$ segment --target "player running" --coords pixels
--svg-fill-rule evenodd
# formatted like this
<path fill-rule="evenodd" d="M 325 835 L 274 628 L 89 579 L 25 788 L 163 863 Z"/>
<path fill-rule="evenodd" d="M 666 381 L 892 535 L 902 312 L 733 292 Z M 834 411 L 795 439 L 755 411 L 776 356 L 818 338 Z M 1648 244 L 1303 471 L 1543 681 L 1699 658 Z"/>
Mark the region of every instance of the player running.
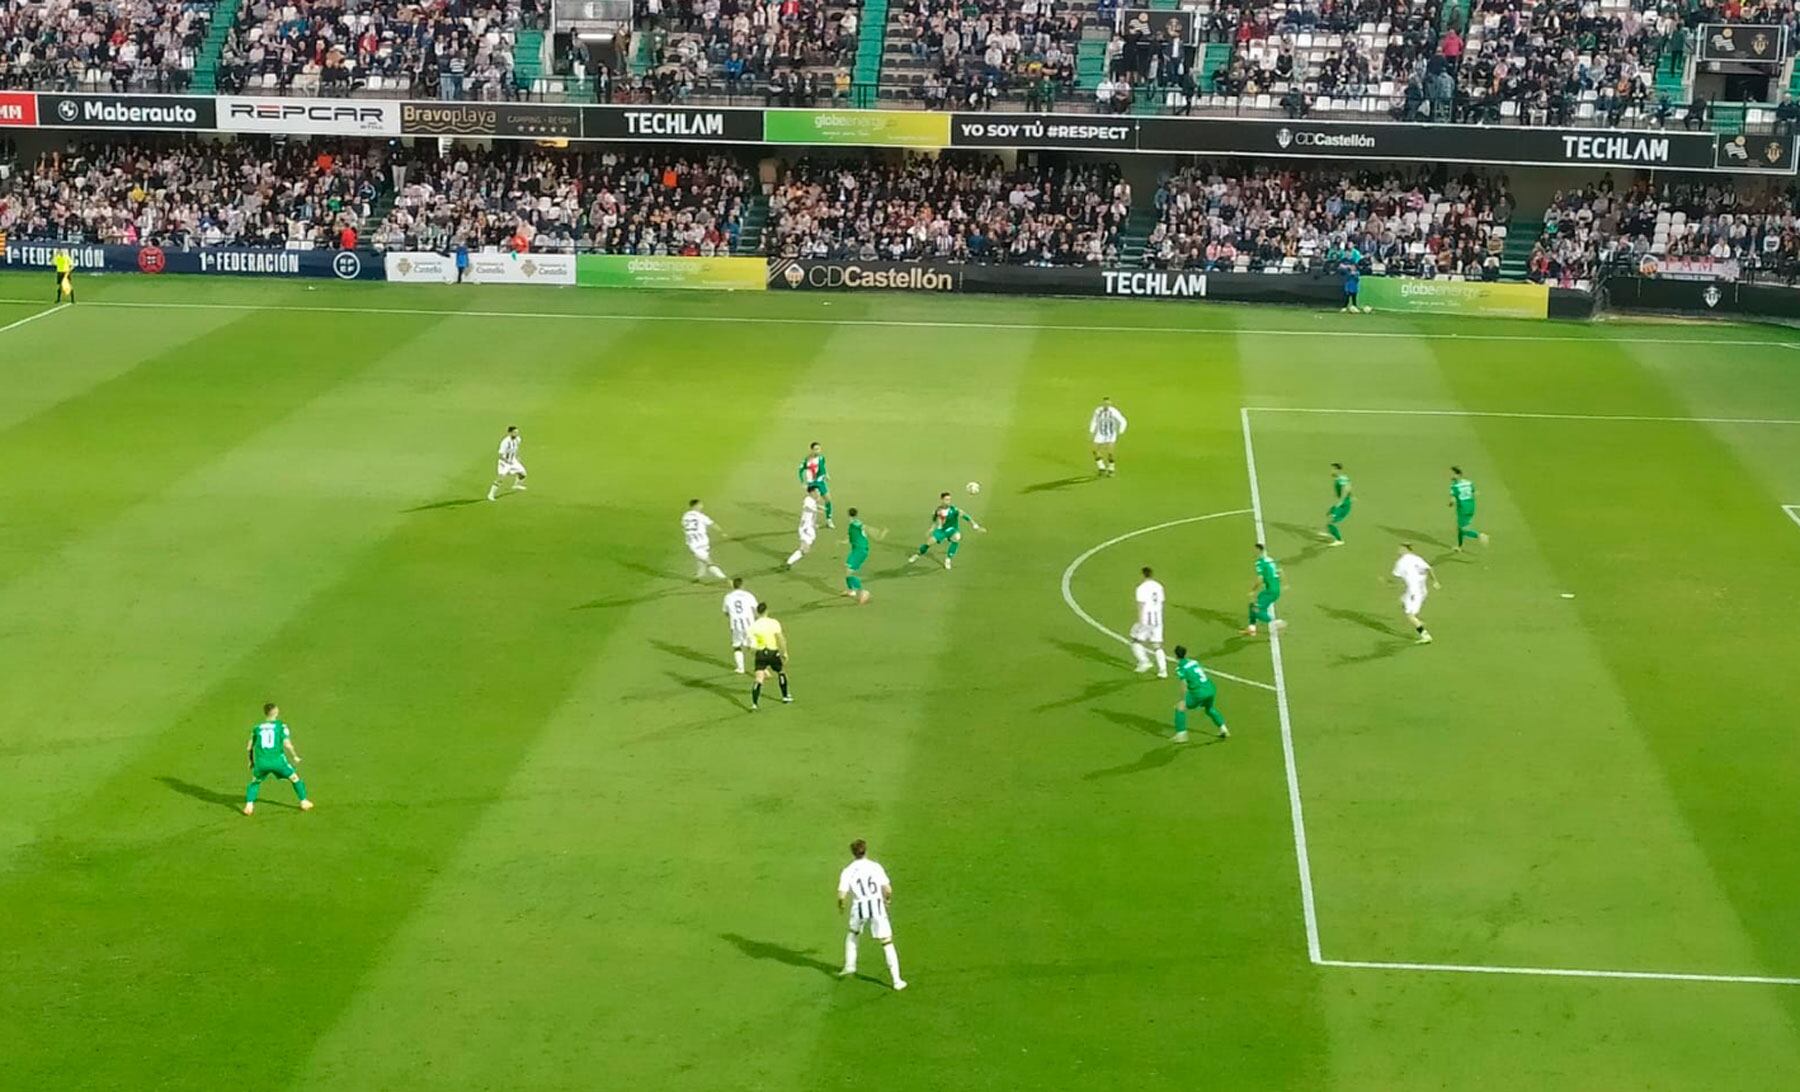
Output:
<path fill-rule="evenodd" d="M 927 541 L 920 545 L 915 554 L 908 557 L 907 565 L 927 555 L 933 544 L 948 543 L 944 565 L 946 570 L 951 569 L 961 541 L 960 523 L 965 518 L 972 529 L 985 533 L 985 528 L 978 523 L 972 514 L 958 508 L 951 500 L 952 494 L 946 491 L 941 493 L 937 507 L 934 511 Z"/>
<path fill-rule="evenodd" d="M 1334 547 L 1343 545 L 1344 540 L 1339 526 L 1351 512 L 1353 496 L 1352 484 L 1341 463 L 1331 462 L 1334 502 L 1328 513 L 1325 531 L 1322 536 L 1330 540 L 1330 545 Z"/>
<path fill-rule="evenodd" d="M 754 651 L 754 666 L 755 670 L 751 700 L 751 711 L 759 709 L 763 684 L 772 673 L 778 681 L 783 703 L 792 703 L 785 666 L 790 654 L 784 631 L 780 623 L 767 615 L 767 604 L 757 603 L 755 609 L 756 617 L 750 628 L 751 641 Z"/>
<path fill-rule="evenodd" d="M 696 571 L 693 579 L 697 581 L 709 576 L 722 580 L 726 580 L 726 574 L 710 559 L 710 531 L 718 525 L 703 510 L 702 500 L 696 498 L 690 500 L 688 510 L 681 516 L 681 523 L 687 548 L 696 560 Z"/>
<path fill-rule="evenodd" d="M 1116 475 L 1115 444 L 1127 429 L 1126 417 L 1107 398 L 1103 398 L 1090 417 L 1089 431 L 1092 441 L 1092 453 L 1095 461 L 1097 473 L 1102 476 Z"/>
<path fill-rule="evenodd" d="M 753 594 L 744 588 L 742 578 L 734 578 L 731 582 L 732 589 L 724 596 L 722 610 L 728 620 L 735 673 L 741 675 L 746 673 L 745 650 L 751 647 L 750 628 L 755 619 L 757 600 Z"/>
<path fill-rule="evenodd" d="M 308 797 L 306 786 L 294 768 L 301 760 L 293 746 L 289 729 L 281 719 L 279 707 L 273 702 L 263 706 L 264 719 L 252 728 L 246 751 L 252 773 L 247 786 L 243 814 L 253 815 L 263 778 L 275 776 L 291 781 L 302 810 L 311 810 L 314 805 Z"/>
<path fill-rule="evenodd" d="M 518 426 L 509 426 L 499 445 L 496 476 L 487 494 L 487 501 L 496 501 L 498 491 L 507 477 L 515 477 L 511 491 L 525 491 L 526 470 L 519 458 L 521 439 Z"/>
<path fill-rule="evenodd" d="M 1248 624 L 1243 632 L 1245 636 L 1256 637 L 1258 622 L 1267 623 L 1272 634 L 1285 626 L 1285 621 L 1274 618 L 1274 607 L 1282 593 L 1281 577 L 1278 565 L 1267 553 L 1264 543 L 1257 543 L 1255 564 L 1256 582 L 1251 589 L 1251 600 L 1248 612 Z"/>
<path fill-rule="evenodd" d="M 892 896 L 891 881 L 882 866 L 867 857 L 867 846 L 865 840 L 857 839 L 849 845 L 854 860 L 841 871 L 837 889 L 838 908 L 841 912 L 848 906 L 850 912 L 845 947 L 845 961 L 839 977 L 853 976 L 856 972 L 859 937 L 865 927 L 882 946 L 894 990 L 905 990 L 908 984 L 902 979 L 888 911 Z"/>
<path fill-rule="evenodd" d="M 853 598 L 859 606 L 870 601 L 870 594 L 862 585 L 860 571 L 869 557 L 869 530 L 860 518 L 856 506 L 847 510 L 850 520 L 848 527 L 848 550 L 846 561 L 845 596 Z"/>
<path fill-rule="evenodd" d="M 823 504 L 827 528 L 835 529 L 834 510 L 831 500 L 826 459 L 819 442 L 813 442 L 810 446 L 808 454 L 799 467 L 799 476 L 801 483 L 809 488 L 816 487 Z"/>
<path fill-rule="evenodd" d="M 1174 707 L 1174 734 L 1171 742 L 1183 743 L 1188 741 L 1187 715 L 1190 710 L 1199 708 L 1217 728 L 1220 740 L 1229 738 L 1230 734 L 1222 714 L 1216 707 L 1216 687 L 1200 663 L 1189 657 L 1185 646 L 1177 645 L 1173 650 L 1177 660 L 1176 674 L 1183 687 L 1182 697 Z"/>
<path fill-rule="evenodd" d="M 816 484 L 809 484 L 804 495 L 798 528 L 798 546 L 785 560 L 783 568 L 791 568 L 810 551 L 816 540 L 817 534 L 817 519 L 820 509 L 819 499 L 820 491 Z"/>
<path fill-rule="evenodd" d="M 1433 641 L 1419 615 L 1428 593 L 1427 580 L 1432 588 L 1441 588 L 1433 567 L 1415 552 L 1411 543 L 1402 543 L 1399 548 L 1399 555 L 1391 573 L 1402 585 L 1401 605 L 1407 620 L 1416 630 L 1416 644 L 1427 644 Z"/>
<path fill-rule="evenodd" d="M 1168 678 L 1166 656 L 1162 647 L 1165 592 L 1162 584 L 1154 579 L 1152 569 L 1146 566 L 1141 569 L 1143 579 L 1137 587 L 1134 596 L 1137 607 L 1137 620 L 1130 630 L 1130 647 L 1137 664 L 1135 671 L 1140 674 L 1151 670 L 1151 661 L 1146 646 L 1153 650 L 1158 678 Z"/>
<path fill-rule="evenodd" d="M 1451 466 L 1450 504 L 1455 508 L 1457 528 L 1454 550 L 1461 552 L 1465 540 L 1475 540 L 1486 546 L 1490 536 L 1477 530 L 1472 526 L 1476 508 L 1476 490 L 1471 480 L 1464 476 L 1461 467 Z"/>

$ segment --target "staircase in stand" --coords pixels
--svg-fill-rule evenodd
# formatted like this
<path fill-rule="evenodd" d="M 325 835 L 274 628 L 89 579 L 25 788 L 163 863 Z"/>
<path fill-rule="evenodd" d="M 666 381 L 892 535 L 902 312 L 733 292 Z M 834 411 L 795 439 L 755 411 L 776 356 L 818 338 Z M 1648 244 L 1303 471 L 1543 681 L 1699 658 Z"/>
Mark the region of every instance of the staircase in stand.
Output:
<path fill-rule="evenodd" d="M 884 50 L 888 19 L 888 0 L 865 0 L 860 19 L 857 50 L 852 71 L 852 92 L 851 105 L 860 108 L 870 108 L 877 105 L 883 68 Z"/>
<path fill-rule="evenodd" d="M 218 0 L 214 5 L 208 31 L 196 60 L 191 91 L 197 94 L 214 94 L 217 90 L 217 69 L 225 41 L 236 20 L 241 0 Z"/>
<path fill-rule="evenodd" d="M 762 254 L 762 234 L 766 225 L 769 203 L 767 195 L 757 193 L 747 204 L 741 219 L 738 234 L 733 244 L 731 253 L 736 256 L 756 256 Z"/>
<path fill-rule="evenodd" d="M 523 91 L 530 92 L 538 78 L 543 74 L 544 49 L 545 33 L 540 29 L 521 29 L 516 32 L 512 55 L 515 86 Z"/>
<path fill-rule="evenodd" d="M 1501 255 L 1501 279 L 1507 281 L 1524 281 L 1527 275 L 1530 256 L 1543 231 L 1543 221 L 1515 217 L 1508 226 L 1508 232 Z"/>

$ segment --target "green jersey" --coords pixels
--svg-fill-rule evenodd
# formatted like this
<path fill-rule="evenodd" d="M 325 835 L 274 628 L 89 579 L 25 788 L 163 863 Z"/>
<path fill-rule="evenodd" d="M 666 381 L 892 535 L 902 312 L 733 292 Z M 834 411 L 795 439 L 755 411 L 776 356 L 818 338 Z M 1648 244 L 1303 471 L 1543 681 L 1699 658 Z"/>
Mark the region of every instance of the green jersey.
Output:
<path fill-rule="evenodd" d="M 289 729 L 282 720 L 267 720 L 253 727 L 250 740 L 254 761 L 259 764 L 276 764 L 285 763 L 285 745 L 289 738 Z"/>
<path fill-rule="evenodd" d="M 1257 559 L 1255 563 L 1255 570 L 1258 578 L 1266 590 L 1272 593 L 1278 593 L 1281 587 L 1280 574 L 1277 564 L 1272 558 L 1265 555 Z"/>
<path fill-rule="evenodd" d="M 954 504 L 941 506 L 934 511 L 934 524 L 946 532 L 955 532 L 959 530 L 959 524 L 963 514 Z"/>
<path fill-rule="evenodd" d="M 1335 475 L 1333 480 L 1334 496 L 1341 501 L 1347 498 L 1351 489 L 1351 481 L 1347 475 L 1340 473 Z"/>
<path fill-rule="evenodd" d="M 1461 509 L 1473 509 L 1475 502 L 1475 487 L 1470 479 L 1462 478 L 1456 478 L 1451 483 L 1450 492 L 1456 506 Z"/>
<path fill-rule="evenodd" d="M 824 454 L 809 454 L 800 466 L 798 472 L 799 480 L 804 484 L 825 484 L 827 480 L 826 460 Z"/>
<path fill-rule="evenodd" d="M 1179 662 L 1176 671 L 1177 676 L 1183 683 L 1189 693 L 1203 694 L 1214 687 L 1203 667 L 1195 659 L 1187 658 Z"/>
<path fill-rule="evenodd" d="M 852 552 L 867 552 L 869 547 L 866 528 L 860 518 L 855 518 L 849 523 L 848 528 L 849 547 Z"/>

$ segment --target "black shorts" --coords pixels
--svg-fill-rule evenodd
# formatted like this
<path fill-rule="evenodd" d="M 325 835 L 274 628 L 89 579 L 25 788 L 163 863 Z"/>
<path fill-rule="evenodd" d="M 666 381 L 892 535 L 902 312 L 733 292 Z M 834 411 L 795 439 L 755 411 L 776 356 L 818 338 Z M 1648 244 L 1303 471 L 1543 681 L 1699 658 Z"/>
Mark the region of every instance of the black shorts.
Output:
<path fill-rule="evenodd" d="M 770 649 L 761 649 L 755 651 L 754 660 L 754 667 L 758 670 L 772 670 L 778 672 L 783 671 L 783 661 L 779 651 Z"/>

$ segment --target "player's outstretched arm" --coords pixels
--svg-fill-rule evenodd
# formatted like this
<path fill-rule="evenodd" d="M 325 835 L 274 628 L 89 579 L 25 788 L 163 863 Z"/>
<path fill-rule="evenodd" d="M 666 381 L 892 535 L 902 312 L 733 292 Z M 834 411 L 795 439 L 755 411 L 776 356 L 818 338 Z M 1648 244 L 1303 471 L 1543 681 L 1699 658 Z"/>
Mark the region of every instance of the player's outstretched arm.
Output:
<path fill-rule="evenodd" d="M 291 738 L 284 741 L 284 749 L 290 761 L 295 764 L 300 763 L 303 759 L 298 755 Z"/>

